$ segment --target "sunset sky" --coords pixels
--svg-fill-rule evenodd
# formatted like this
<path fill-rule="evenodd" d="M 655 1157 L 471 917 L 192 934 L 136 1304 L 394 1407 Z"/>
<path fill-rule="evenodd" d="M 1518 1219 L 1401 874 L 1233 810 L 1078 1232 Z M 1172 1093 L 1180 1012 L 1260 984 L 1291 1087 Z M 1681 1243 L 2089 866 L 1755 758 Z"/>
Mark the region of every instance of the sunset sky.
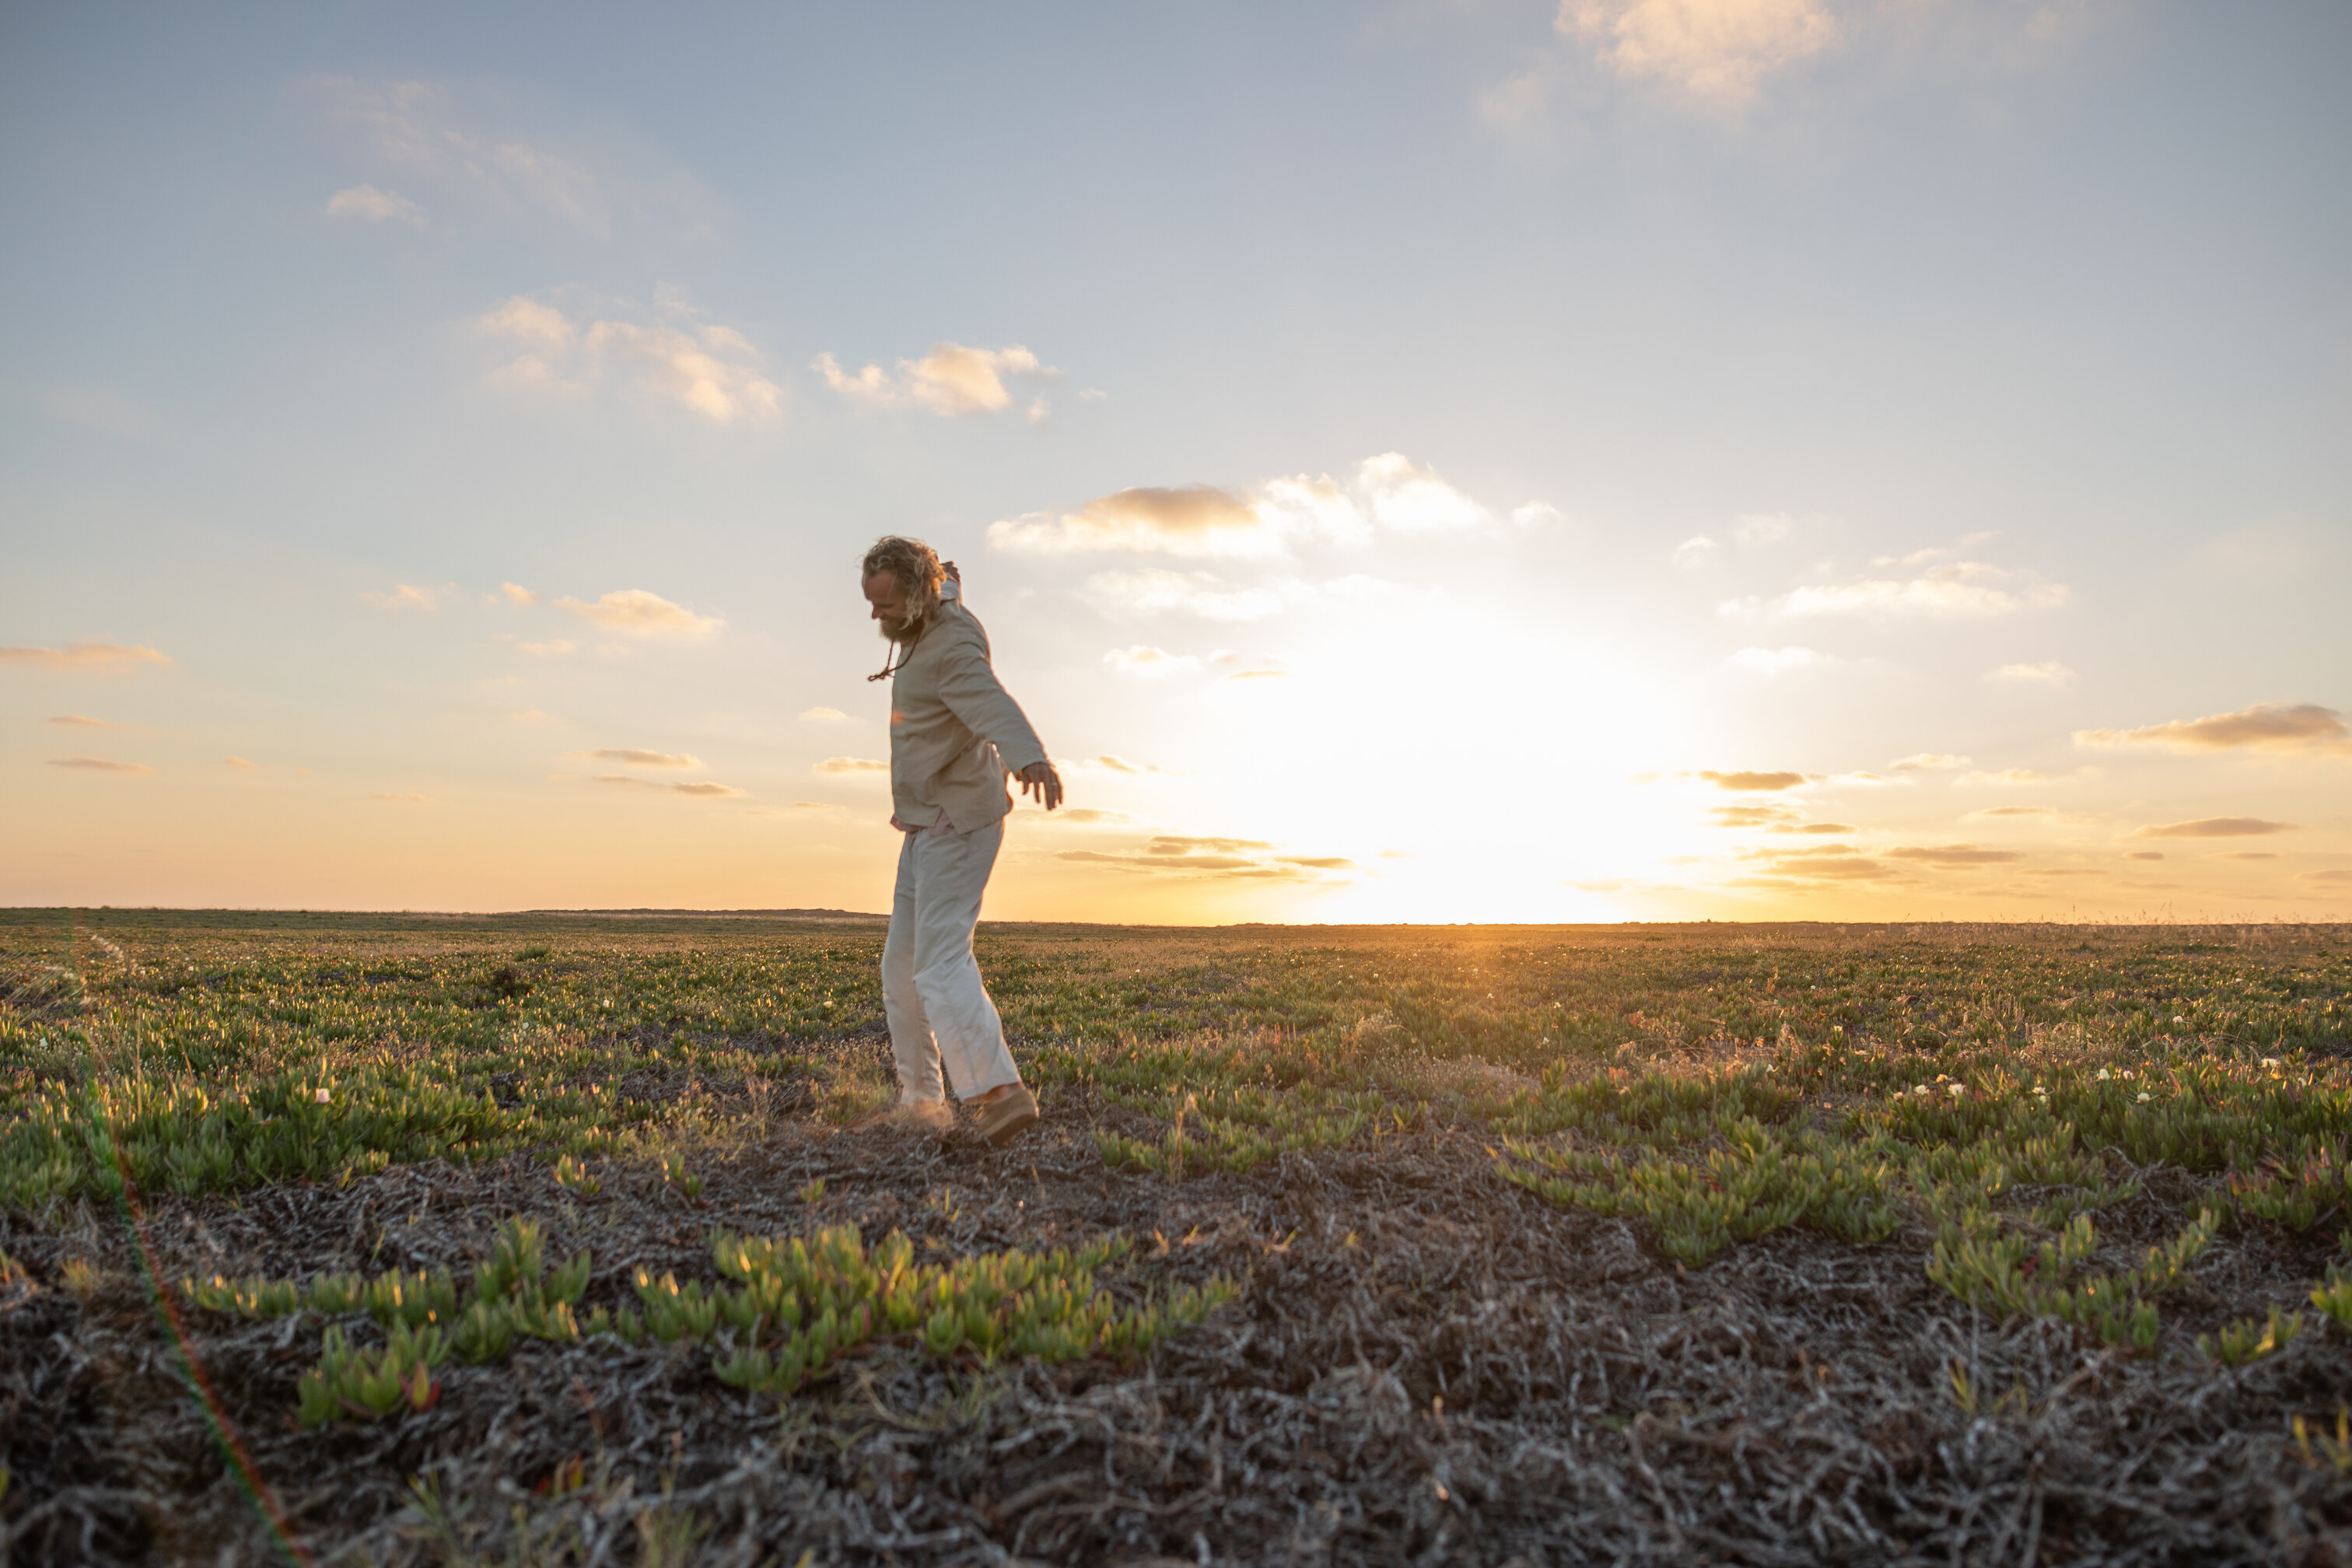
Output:
<path fill-rule="evenodd" d="M 2352 6 L 1906 0 L 1473 0 L 1366 5 L 12 5 L 0 17 L 5 361 L 0 367 L 0 903 L 476 910 L 565 907 L 887 908 L 887 694 L 856 563 L 877 533 L 915 532 L 958 562 L 1003 677 L 1066 774 L 1070 808 L 1015 815 L 986 910 L 994 918 L 1133 921 L 2352 918 Z"/>

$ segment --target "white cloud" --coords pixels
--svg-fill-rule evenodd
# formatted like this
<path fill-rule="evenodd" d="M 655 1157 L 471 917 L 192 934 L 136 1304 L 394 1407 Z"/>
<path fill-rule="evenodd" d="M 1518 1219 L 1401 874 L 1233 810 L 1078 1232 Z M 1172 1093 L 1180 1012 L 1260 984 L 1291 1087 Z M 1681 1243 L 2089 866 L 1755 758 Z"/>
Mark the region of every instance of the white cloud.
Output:
<path fill-rule="evenodd" d="M 1239 586 L 1205 572 L 1181 573 L 1163 569 L 1136 571 L 1097 573 L 1087 579 L 1083 595 L 1098 612 L 1114 618 L 1128 615 L 1151 616 L 1174 610 L 1224 623 L 1259 620 L 1281 611 L 1288 596 L 1274 588 Z"/>
<path fill-rule="evenodd" d="M 1685 541 L 1675 548 L 1671 559 L 1672 564 L 1678 570 L 1692 570 L 1706 565 L 1714 560 L 1719 549 L 1717 543 L 1706 535 L 1699 535 Z"/>
<path fill-rule="evenodd" d="M 151 647 L 104 641 L 81 641 L 68 644 L 63 649 L 46 647 L 0 647 L 0 664 L 17 664 L 53 670 L 123 671 L 146 664 L 170 666 L 172 658 Z"/>
<path fill-rule="evenodd" d="M 680 406 L 722 426 L 765 424 L 782 415 L 782 390 L 761 373 L 762 355 L 736 329 L 703 321 L 694 310 L 676 299 L 658 299 L 652 312 L 631 312 L 608 306 L 582 308 L 577 314 L 519 295 L 483 313 L 471 323 L 478 336 L 518 343 L 527 351 L 491 372 L 489 381 L 502 389 L 525 394 L 580 394 L 615 378 L 638 395 Z"/>
<path fill-rule="evenodd" d="M 1726 659 L 1727 666 L 1769 678 L 1801 669 L 1829 668 L 1843 662 L 1833 657 L 1803 647 L 1786 647 L 1775 649 L 1750 646 L 1736 651 Z"/>
<path fill-rule="evenodd" d="M 1929 753 L 1923 752 L 1895 760 L 1888 764 L 1890 772 L 1900 773 L 1932 771 L 1946 771 L 1970 766 L 1971 759 L 1966 755 Z"/>
<path fill-rule="evenodd" d="M 2057 660 L 2035 664 L 2015 663 L 2003 665 L 1987 673 L 1986 679 L 2005 683 L 2027 685 L 2063 686 L 2076 679 L 2076 672 Z"/>
<path fill-rule="evenodd" d="M 749 794 L 744 790 L 711 781 L 688 781 L 666 784 L 621 774 L 593 775 L 590 782 L 608 785 L 645 791 L 656 791 L 707 798 L 743 798 Z"/>
<path fill-rule="evenodd" d="M 835 392 L 854 401 L 886 409 L 920 405 L 944 417 L 1003 411 L 1014 398 L 1004 378 L 1044 380 L 1058 376 L 1059 371 L 1042 363 L 1032 351 L 1017 343 L 992 351 L 942 341 L 920 360 L 898 360 L 895 375 L 870 363 L 854 374 L 845 372 L 831 352 L 821 353 L 811 363 Z M 1042 404 L 1031 405 L 1032 418 L 1042 416 Z"/>
<path fill-rule="evenodd" d="M 667 753 L 635 748 L 602 748 L 590 751 L 566 753 L 566 759 L 604 761 L 633 766 L 694 770 L 702 766 L 698 759 L 688 753 Z"/>
<path fill-rule="evenodd" d="M 428 613 L 437 611 L 437 592 L 407 584 L 397 584 L 390 593 L 370 591 L 362 592 L 361 595 L 363 601 L 379 608 L 394 611 L 415 609 Z"/>
<path fill-rule="evenodd" d="M 721 617 L 701 616 L 641 588 L 609 592 L 592 604 L 563 596 L 553 601 L 559 608 L 623 635 L 634 637 L 673 637 L 688 640 L 707 640 L 725 625 Z"/>
<path fill-rule="evenodd" d="M 614 195 L 578 155 L 559 151 L 542 140 L 493 132 L 468 122 L 478 117 L 461 112 L 447 88 L 421 80 L 371 82 L 324 75 L 306 84 L 336 118 L 357 128 L 374 153 L 392 166 L 454 190 L 473 205 L 513 216 L 536 214 L 601 237 L 612 232 Z"/>
<path fill-rule="evenodd" d="M 1239 491 L 1204 485 L 1129 489 L 1088 501 L 1073 512 L 1029 514 L 992 523 L 987 535 L 993 547 L 1034 553 L 1114 552 L 1230 559 L 1279 559 L 1306 545 L 1361 546 L 1371 542 L 1377 527 L 1409 532 L 1453 531 L 1485 527 L 1495 521 L 1486 510 L 1398 453 L 1365 459 L 1349 483 L 1303 475 L 1270 479 Z M 1532 525 L 1559 514 L 1532 501 L 1515 511 L 1514 519 Z"/>
<path fill-rule="evenodd" d="M 1764 78 L 1830 48 L 1839 38 L 1838 22 L 1818 0 L 1562 0 L 1555 25 L 1559 32 L 1591 46 L 1596 60 L 1622 79 L 1654 79 L 1696 100 L 1736 108 L 1751 100 Z"/>
<path fill-rule="evenodd" d="M 813 764 L 813 772 L 829 774 L 849 774 L 871 773 L 887 773 L 890 770 L 888 762 L 845 756 L 835 756 Z"/>
<path fill-rule="evenodd" d="M 803 721 L 824 723 L 841 723 L 849 721 L 846 714 L 840 710 L 819 706 L 803 710 L 797 716 Z"/>
<path fill-rule="evenodd" d="M 1149 678 L 1158 678 L 1174 674 L 1196 672 L 1202 668 L 1200 659 L 1192 656 L 1172 655 L 1158 647 L 1138 645 L 1107 651 L 1102 661 L 1105 666 L 1120 674 Z"/>
<path fill-rule="evenodd" d="M 416 203 L 398 194 L 383 190 L 368 183 L 336 191 L 324 205 L 323 215 L 331 218 L 353 219 L 373 223 L 398 220 L 421 227 L 425 221 L 424 210 Z"/>
<path fill-rule="evenodd" d="M 1529 501 L 1513 510 L 1509 519 L 1515 526 L 1529 529 L 1557 525 L 1565 521 L 1564 515 L 1555 507 L 1540 501 Z"/>
<path fill-rule="evenodd" d="M 1996 618 L 2029 609 L 2054 608 L 2068 600 L 2070 589 L 2028 572 L 2005 569 L 1980 563 L 1961 561 L 1930 566 L 1914 577 L 1801 586 L 1768 604 L 1754 597 L 1727 602 L 1719 607 L 1727 615 L 1769 614 L 1780 617 L 1846 616 L 1874 621 L 1917 619 L 1949 621 Z"/>
<path fill-rule="evenodd" d="M 539 602 L 540 595 L 528 589 L 510 582 L 501 583 L 498 595 L 493 596 L 493 603 L 501 597 L 506 603 L 516 605 L 530 605 Z"/>
<path fill-rule="evenodd" d="M 498 634 L 493 640 L 504 643 L 525 654 L 539 657 L 557 657 L 565 656 L 576 651 L 576 644 L 567 639 L 557 638 L 541 641 L 527 641 L 511 634 Z"/>
<path fill-rule="evenodd" d="M 2339 711 L 2315 704 L 2257 703 L 2246 710 L 2122 731 L 2105 729 L 2078 731 L 2073 737 L 2078 745 L 2158 745 L 2179 753 L 2240 749 L 2287 752 L 2352 752 L 2352 731 Z"/>
<path fill-rule="evenodd" d="M 1734 518 L 1731 531 L 1734 539 L 1743 546 L 1753 547 L 1778 542 L 1789 538 L 1793 527 L 1792 520 L 1786 513 L 1748 513 Z"/>

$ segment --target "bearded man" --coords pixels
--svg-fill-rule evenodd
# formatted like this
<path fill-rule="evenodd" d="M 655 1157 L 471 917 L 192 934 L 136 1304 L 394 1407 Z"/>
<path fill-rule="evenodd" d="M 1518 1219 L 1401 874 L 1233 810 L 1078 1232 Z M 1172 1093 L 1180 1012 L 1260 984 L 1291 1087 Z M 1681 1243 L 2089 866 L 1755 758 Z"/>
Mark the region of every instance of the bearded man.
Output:
<path fill-rule="evenodd" d="M 984 987 L 972 950 L 973 931 L 1012 805 L 1008 774 L 1050 812 L 1062 803 L 1063 785 L 1034 730 L 993 673 L 986 633 L 960 599 L 960 576 L 922 542 L 886 535 L 865 553 L 862 589 L 892 655 L 873 679 L 891 678 L 891 826 L 903 834 L 891 916 L 881 963 L 884 1000 L 901 1095 L 892 1121 L 903 1130 L 949 1134 L 955 1125 L 941 1075 L 971 1106 L 979 1135 L 1001 1148 L 1037 1121 L 1039 1110 L 1006 1048 L 1000 1016 Z"/>

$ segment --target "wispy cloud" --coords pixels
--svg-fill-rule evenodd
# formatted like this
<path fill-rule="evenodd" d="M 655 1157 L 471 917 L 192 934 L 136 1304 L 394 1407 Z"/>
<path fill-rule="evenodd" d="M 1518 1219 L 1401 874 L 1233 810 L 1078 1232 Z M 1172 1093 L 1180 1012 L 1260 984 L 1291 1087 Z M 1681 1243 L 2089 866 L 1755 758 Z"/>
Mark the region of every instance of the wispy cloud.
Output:
<path fill-rule="evenodd" d="M 233 769 L 241 770 L 256 770 L 258 764 L 240 756 L 231 755 L 224 758 L 224 764 Z"/>
<path fill-rule="evenodd" d="M 889 770 L 888 762 L 846 756 L 835 756 L 813 764 L 813 772 L 827 774 L 850 774 L 877 773 L 887 773 Z"/>
<path fill-rule="evenodd" d="M 1088 501 L 1073 512 L 1029 514 L 992 523 L 987 535 L 992 547 L 1034 553 L 1120 552 L 1211 558 L 1278 559 L 1306 545 L 1360 546 L 1370 542 L 1378 529 L 1412 533 L 1439 533 L 1485 527 L 1494 521 L 1487 510 L 1399 453 L 1387 453 L 1363 460 L 1349 484 L 1323 476 L 1275 479 L 1238 490 L 1203 485 L 1126 489 Z M 1514 513 L 1538 521 L 1533 502 Z"/>
<path fill-rule="evenodd" d="M 849 716 L 840 710 L 828 707 L 817 706 L 803 710 L 797 716 L 803 721 L 832 724 L 849 722 Z"/>
<path fill-rule="evenodd" d="M 1971 759 L 1964 755 L 1923 752 L 1893 761 L 1888 764 L 1890 772 L 1897 773 L 1949 770 L 1970 766 Z"/>
<path fill-rule="evenodd" d="M 698 769 L 703 765 L 698 759 L 688 753 L 670 753 L 634 748 L 603 748 L 591 751 L 565 753 L 568 760 L 594 760 L 643 767 L 685 769 Z"/>
<path fill-rule="evenodd" d="M 367 801 L 397 804 L 417 805 L 433 804 L 431 798 L 420 793 L 379 792 L 362 797 Z"/>
<path fill-rule="evenodd" d="M 1318 880 L 1316 874 L 1352 868 L 1354 861 L 1348 857 L 1268 854 L 1277 847 L 1268 841 L 1211 836 L 1161 835 L 1151 837 L 1140 849 L 1123 853 L 1088 850 L 1061 851 L 1055 858 L 1194 878 L 1260 879 Z"/>
<path fill-rule="evenodd" d="M 396 193 L 383 190 L 371 184 L 362 184 L 336 191 L 324 205 L 323 215 L 331 218 L 377 223 L 395 221 L 424 227 L 425 210 L 414 201 Z"/>
<path fill-rule="evenodd" d="M 393 611 L 415 610 L 426 613 L 436 612 L 439 606 L 437 591 L 403 583 L 395 584 L 391 592 L 363 591 L 360 596 L 363 601 L 379 608 Z"/>
<path fill-rule="evenodd" d="M 1789 823 L 1783 822 L 1770 826 L 1768 831 L 1780 835 L 1833 836 L 1852 835 L 1858 830 L 1852 825 L 1826 822 Z"/>
<path fill-rule="evenodd" d="M 762 355 L 734 328 L 702 320 L 698 312 L 677 299 L 658 300 L 650 312 L 603 305 L 584 306 L 572 314 L 555 305 L 517 295 L 475 319 L 473 328 L 484 339 L 505 341 L 523 351 L 491 373 L 492 384 L 521 394 L 579 395 L 609 381 L 619 381 L 636 395 L 681 407 L 720 426 L 754 426 L 775 422 L 783 413 L 783 391 L 761 372 Z"/>
<path fill-rule="evenodd" d="M 2053 816 L 2056 815 L 2053 808 L 2038 805 L 2003 805 L 1979 809 L 1967 814 L 1962 820 L 1998 819 Z"/>
<path fill-rule="evenodd" d="M 2076 731 L 2074 738 L 2078 744 L 2101 746 L 2157 745 L 2181 753 L 2241 749 L 2283 752 L 2340 752 L 2352 750 L 2352 734 L 2339 711 L 2314 704 L 2259 703 L 2242 710 L 2126 730 L 2102 729 Z"/>
<path fill-rule="evenodd" d="M 1999 618 L 2031 609 L 2052 609 L 2067 602 L 2071 590 L 2030 572 L 2006 569 L 1979 562 L 1957 561 L 1926 566 L 1909 576 L 1864 578 L 1852 581 L 1801 586 L 1769 601 L 1753 597 L 1726 601 L 1720 607 L 1724 614 L 1737 616 L 1766 615 L 1785 618 L 1847 616 L 1876 622 L 1901 620 L 1960 621 Z M 1918 565 L 1917 556 L 1888 564 Z"/>
<path fill-rule="evenodd" d="M 1075 764 L 1081 768 L 1097 768 L 1115 773 L 1129 774 L 1154 774 L 1172 776 L 1182 776 L 1180 771 L 1157 764 L 1136 763 L 1114 754 L 1103 754 Z"/>
<path fill-rule="evenodd" d="M 1202 663 L 1197 657 L 1171 654 L 1154 647 L 1138 645 L 1107 651 L 1101 661 L 1105 666 L 1120 674 L 1153 679 L 1181 673 L 1198 672 Z"/>
<path fill-rule="evenodd" d="M 593 604 L 564 596 L 553 601 L 557 607 L 614 632 L 635 638 L 661 637 L 697 641 L 709 639 L 724 626 L 723 617 L 702 616 L 644 589 L 625 589 L 605 594 Z"/>
<path fill-rule="evenodd" d="M 1806 775 L 1800 773 L 1781 771 L 1738 771 L 1720 772 L 1709 770 L 1698 772 L 1696 776 L 1725 790 L 1766 792 L 1781 791 L 1800 786 L 1807 782 Z"/>
<path fill-rule="evenodd" d="M 2058 783 L 2063 781 L 2050 774 L 2028 768 L 2011 768 L 1999 771 L 1970 771 L 1954 781 L 1955 787 L 1989 786 L 2005 787 Z"/>
<path fill-rule="evenodd" d="M 2265 836 L 2298 830 L 2299 825 L 2252 817 L 2237 816 L 2204 818 L 2168 824 L 2144 826 L 2130 835 L 2136 838 L 2221 838 Z"/>
<path fill-rule="evenodd" d="M 637 790 L 678 794 L 693 797 L 714 798 L 739 798 L 747 796 L 748 791 L 710 781 L 690 781 L 664 783 L 622 774 L 592 775 L 591 783 Z"/>
<path fill-rule="evenodd" d="M 1130 825 L 1139 819 L 1129 813 L 1104 808 L 1063 806 L 1050 812 L 1024 805 L 1017 808 L 1016 814 L 1022 821 L 1060 825 L 1093 826 L 1105 825 Z"/>
<path fill-rule="evenodd" d="M 77 756 L 68 758 L 50 759 L 47 764 L 56 768 L 123 774 L 152 774 L 158 770 L 147 764 L 123 762 L 89 756 Z"/>
<path fill-rule="evenodd" d="M 1559 32 L 1590 47 L 1594 60 L 1621 78 L 1654 80 L 1693 100 L 1732 108 L 1750 102 L 1765 78 L 1829 49 L 1840 38 L 1837 21 L 1819 0 L 1563 0 L 1554 23 Z"/>
<path fill-rule="evenodd" d="M 2003 665 L 1987 673 L 1986 679 L 2008 684 L 2063 687 L 2078 679 L 2075 671 L 2060 662 L 2048 661 L 2041 663 L 2014 663 Z"/>
<path fill-rule="evenodd" d="M 1887 858 L 1912 861 L 1946 868 L 1962 868 L 2017 861 L 2025 858 L 2021 853 L 1979 847 L 1971 844 L 1953 844 L 1935 847 L 1897 847 L 1884 851 Z"/>
<path fill-rule="evenodd" d="M 1280 612 L 1291 597 L 1277 588 L 1237 585 L 1207 572 L 1181 572 L 1149 567 L 1141 571 L 1096 573 L 1087 580 L 1082 595 L 1099 613 L 1113 618 L 1177 612 L 1219 622 L 1240 623 L 1263 619 Z"/>
<path fill-rule="evenodd" d="M 122 672 L 147 665 L 168 666 L 173 661 L 167 656 L 151 647 L 104 641 L 73 642 L 62 649 L 45 647 L 0 647 L 0 665 L 12 664 L 47 669 L 93 672 Z"/>
<path fill-rule="evenodd" d="M 68 714 L 50 717 L 45 721 L 48 724 L 60 726 L 107 729 L 121 729 L 124 726 L 93 717 L 75 714 Z"/>
<path fill-rule="evenodd" d="M 539 595 L 521 585 L 511 582 L 501 583 L 498 595 L 494 598 L 514 605 L 527 606 L 538 603 L 540 599 Z"/>
<path fill-rule="evenodd" d="M 811 364 L 835 392 L 855 402 L 883 408 L 922 407 L 944 417 L 994 413 L 1009 407 L 1015 399 L 1006 379 L 1048 380 L 1060 374 L 1024 346 L 1014 344 L 997 349 L 975 348 L 942 340 L 924 358 L 898 360 L 895 374 L 872 363 L 854 374 L 845 372 L 832 352 L 820 353 Z M 1029 405 L 1032 419 L 1042 417 L 1045 409 L 1041 399 Z"/>
<path fill-rule="evenodd" d="M 536 641 L 527 640 L 510 634 L 499 634 L 493 640 L 510 646 L 520 652 L 535 657 L 558 657 L 568 656 L 577 650 L 577 645 L 569 639 L 558 638 Z"/>
<path fill-rule="evenodd" d="M 1798 814 L 1790 807 L 1780 805 L 1743 805 L 1712 807 L 1708 814 L 1717 826 L 1728 828 L 1744 828 L 1758 827 L 1793 821 Z"/>

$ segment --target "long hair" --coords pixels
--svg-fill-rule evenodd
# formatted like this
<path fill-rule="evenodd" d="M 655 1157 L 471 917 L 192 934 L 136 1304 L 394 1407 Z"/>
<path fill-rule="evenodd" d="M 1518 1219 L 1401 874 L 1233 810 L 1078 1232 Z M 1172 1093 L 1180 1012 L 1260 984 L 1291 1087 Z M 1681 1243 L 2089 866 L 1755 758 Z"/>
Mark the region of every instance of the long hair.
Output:
<path fill-rule="evenodd" d="M 866 552 L 861 563 L 861 582 L 885 573 L 895 578 L 907 596 L 909 613 L 902 632 L 892 637 L 892 649 L 882 670 L 867 679 L 877 681 L 896 673 L 937 614 L 944 572 L 936 551 L 923 542 L 900 536 L 885 535 Z"/>

